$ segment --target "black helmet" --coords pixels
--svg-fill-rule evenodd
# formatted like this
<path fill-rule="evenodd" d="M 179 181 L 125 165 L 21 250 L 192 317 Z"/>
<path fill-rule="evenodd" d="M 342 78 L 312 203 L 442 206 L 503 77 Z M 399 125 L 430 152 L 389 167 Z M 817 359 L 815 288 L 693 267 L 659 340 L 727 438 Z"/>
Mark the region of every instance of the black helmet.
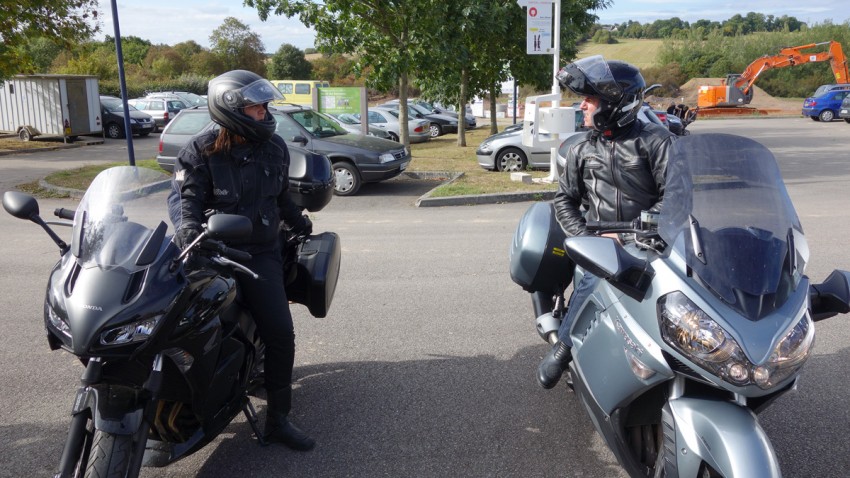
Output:
<path fill-rule="evenodd" d="M 569 64 L 559 71 L 557 78 L 562 88 L 568 89 L 579 96 L 599 98 L 600 106 L 592 118 L 595 130 L 604 131 L 625 126 L 634 121 L 643 102 L 643 91 L 646 85 L 645 81 L 637 68 L 625 62 L 615 60 L 607 61 L 600 55 L 594 55 Z"/>
<path fill-rule="evenodd" d="M 243 70 L 233 70 L 210 80 L 208 87 L 208 105 L 210 116 L 215 123 L 252 142 L 261 142 L 268 141 L 274 133 L 276 122 L 267 110 L 264 120 L 257 121 L 242 112 L 244 107 L 265 103 L 283 98 L 279 91 L 267 80 L 252 72 Z"/>

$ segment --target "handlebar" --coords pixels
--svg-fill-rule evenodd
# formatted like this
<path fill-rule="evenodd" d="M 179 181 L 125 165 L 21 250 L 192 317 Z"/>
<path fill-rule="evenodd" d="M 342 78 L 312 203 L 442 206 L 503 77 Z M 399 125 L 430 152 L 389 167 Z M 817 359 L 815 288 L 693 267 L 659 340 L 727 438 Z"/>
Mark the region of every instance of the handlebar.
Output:
<path fill-rule="evenodd" d="M 597 232 L 601 231 L 608 232 L 639 232 L 639 224 L 635 221 L 586 221 L 586 229 L 591 232 Z"/>
<path fill-rule="evenodd" d="M 63 208 L 58 208 L 54 210 L 54 215 L 62 219 L 73 220 L 75 215 L 75 210 L 71 210 Z"/>
<path fill-rule="evenodd" d="M 217 252 L 225 256 L 241 262 L 252 260 L 252 256 L 250 253 L 236 249 L 231 248 L 227 246 L 222 242 L 208 239 L 201 241 L 200 248 L 202 249 Z"/>

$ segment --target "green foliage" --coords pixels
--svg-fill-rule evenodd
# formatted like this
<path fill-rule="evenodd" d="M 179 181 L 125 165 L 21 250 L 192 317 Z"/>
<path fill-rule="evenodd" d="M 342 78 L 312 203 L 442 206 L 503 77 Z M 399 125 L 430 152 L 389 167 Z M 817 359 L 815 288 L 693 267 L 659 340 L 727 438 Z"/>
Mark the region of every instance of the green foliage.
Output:
<path fill-rule="evenodd" d="M 34 73 L 37 66 L 42 68 L 43 62 L 37 65 L 36 61 L 46 61 L 46 59 L 35 59 L 27 46 L 29 39 L 42 38 L 67 48 L 76 42 L 88 39 L 99 29 L 96 23 L 98 12 L 98 0 L 42 0 L 37 2 L 29 1 L 13 1 L 3 2 L 3 7 L 0 11 L 0 81 L 20 73 Z"/>
<path fill-rule="evenodd" d="M 227 17 L 220 26 L 213 31 L 210 37 L 211 51 L 220 58 L 225 71 L 240 69 L 251 71 L 261 76 L 266 76 L 264 46 L 258 34 L 251 31 L 249 27 L 234 17 Z"/>
<path fill-rule="evenodd" d="M 364 86 L 364 80 L 355 74 L 355 61 L 346 55 L 336 53 L 328 55 L 324 55 L 312 61 L 312 79 L 322 80 L 326 80 L 335 86 Z"/>
<path fill-rule="evenodd" d="M 683 38 L 695 34 L 701 38 L 715 34 L 731 37 L 759 32 L 794 32 L 803 30 L 808 26 L 796 18 L 785 15 L 778 17 L 753 12 L 749 12 L 744 16 L 737 14 L 722 22 L 711 21 L 702 19 L 691 24 L 676 17 L 656 20 L 652 23 L 642 24 L 631 20 L 618 26 L 618 36 L 625 38 Z"/>
<path fill-rule="evenodd" d="M 268 66 L 268 76 L 272 79 L 311 79 L 312 65 L 306 59 L 304 52 L 290 44 L 282 44 L 274 55 L 272 56 Z"/>
<path fill-rule="evenodd" d="M 592 38 L 592 42 L 599 44 L 615 44 L 619 42 L 617 40 L 611 32 L 603 29 L 598 29 Z"/>

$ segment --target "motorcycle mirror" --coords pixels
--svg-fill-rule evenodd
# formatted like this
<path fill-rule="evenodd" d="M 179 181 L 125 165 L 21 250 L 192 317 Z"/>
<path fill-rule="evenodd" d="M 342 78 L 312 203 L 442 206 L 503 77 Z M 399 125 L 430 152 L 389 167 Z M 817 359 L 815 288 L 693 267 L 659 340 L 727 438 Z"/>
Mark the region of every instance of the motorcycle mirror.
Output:
<path fill-rule="evenodd" d="M 5 210 L 11 215 L 19 219 L 32 220 L 32 218 L 39 215 L 39 206 L 37 200 L 31 195 L 15 191 L 8 191 L 4 193 L 2 202 Z"/>
<path fill-rule="evenodd" d="M 565 239 L 565 248 L 568 256 L 579 266 L 591 273 L 607 280 L 615 287 L 637 301 L 643 300 L 654 275 L 654 271 L 647 261 L 638 258 L 630 254 L 615 240 L 608 237 L 578 236 Z"/>
<path fill-rule="evenodd" d="M 212 239 L 223 240 L 247 238 L 252 232 L 252 224 L 250 219 L 244 216 L 228 214 L 215 214 L 208 219 L 207 226 L 208 236 Z"/>
<path fill-rule="evenodd" d="M 850 312 L 850 272 L 838 270 L 834 270 L 822 284 L 811 284 L 809 293 L 810 297 L 812 320 L 817 321 L 822 320 L 833 316 L 839 313 L 846 313 Z"/>

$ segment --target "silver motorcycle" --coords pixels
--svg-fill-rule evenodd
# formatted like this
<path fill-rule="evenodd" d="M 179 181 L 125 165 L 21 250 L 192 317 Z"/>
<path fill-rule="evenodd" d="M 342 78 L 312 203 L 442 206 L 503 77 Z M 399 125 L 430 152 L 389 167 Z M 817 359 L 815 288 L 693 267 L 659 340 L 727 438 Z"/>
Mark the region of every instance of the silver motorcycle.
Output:
<path fill-rule="evenodd" d="M 664 202 L 660 214 L 645 213 L 633 222 L 588 223 L 588 230 L 598 233 L 619 232 L 621 240 L 593 235 L 565 238 L 549 203 L 536 203 L 522 217 L 510 249 L 511 278 L 532 294 L 538 333 L 551 344 L 557 340 L 557 330 L 567 311 L 566 292 L 571 280 L 575 287 L 586 273 L 598 278 L 586 299 L 572 304 L 576 318 L 570 329 L 573 357 L 565 377 L 622 467 L 633 477 L 781 477 L 776 454 L 756 415 L 789 390 L 794 389 L 815 342 L 815 322 L 850 310 L 850 272 L 834 270 L 822 284 L 812 284 L 804 272 L 809 254 L 805 236 L 772 154 L 764 146 L 750 139 L 724 134 L 702 134 L 679 138 L 669 161 Z"/>

